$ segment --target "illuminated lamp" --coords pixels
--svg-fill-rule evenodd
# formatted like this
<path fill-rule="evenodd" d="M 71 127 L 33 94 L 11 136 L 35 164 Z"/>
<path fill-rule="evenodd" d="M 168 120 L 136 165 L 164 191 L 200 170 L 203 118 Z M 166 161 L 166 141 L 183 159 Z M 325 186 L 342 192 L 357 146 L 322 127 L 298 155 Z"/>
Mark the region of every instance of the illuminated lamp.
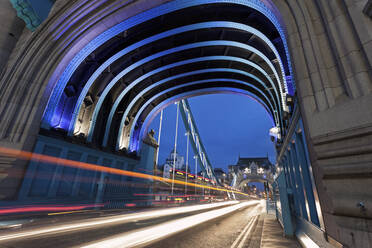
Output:
<path fill-rule="evenodd" d="M 286 105 L 292 107 L 293 107 L 294 103 L 294 99 L 293 96 L 292 96 L 288 94 L 286 96 Z"/>
<path fill-rule="evenodd" d="M 270 139 L 274 142 L 276 137 L 276 139 L 279 139 L 281 138 L 280 130 L 281 131 L 279 127 L 274 127 L 269 130 L 269 135 L 272 137 L 274 137 L 274 141 L 273 139 Z"/>

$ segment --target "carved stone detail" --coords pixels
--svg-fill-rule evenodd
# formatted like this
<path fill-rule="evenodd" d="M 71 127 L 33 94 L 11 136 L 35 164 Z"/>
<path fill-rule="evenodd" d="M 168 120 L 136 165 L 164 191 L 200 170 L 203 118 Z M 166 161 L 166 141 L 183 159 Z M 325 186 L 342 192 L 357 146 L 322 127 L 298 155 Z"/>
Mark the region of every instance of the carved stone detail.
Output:
<path fill-rule="evenodd" d="M 17 12 L 17 16 L 24 20 L 26 24 L 27 28 L 33 31 L 42 23 L 42 19 L 39 16 L 35 11 L 31 4 L 28 0 L 10 0 L 14 8 Z"/>

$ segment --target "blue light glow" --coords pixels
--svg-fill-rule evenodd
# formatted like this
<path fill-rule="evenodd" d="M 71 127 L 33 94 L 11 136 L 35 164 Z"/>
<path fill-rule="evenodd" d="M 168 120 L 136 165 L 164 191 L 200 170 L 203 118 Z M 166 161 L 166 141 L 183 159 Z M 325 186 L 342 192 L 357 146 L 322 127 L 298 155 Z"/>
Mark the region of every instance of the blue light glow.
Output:
<path fill-rule="evenodd" d="M 123 127 L 123 125 L 125 118 L 126 120 L 127 115 L 134 103 L 148 91 L 158 86 L 171 80 L 183 77 L 202 73 L 217 72 L 222 70 L 215 68 L 217 69 L 211 69 L 199 70 L 185 73 L 173 76 L 159 81 L 146 88 L 146 89 L 137 94 L 137 95 L 131 102 L 126 109 L 121 122 L 120 131 Z M 236 57 L 226 56 L 210 56 L 208 57 L 203 57 L 203 59 L 218 60 L 225 60 L 238 62 L 243 63 L 247 65 L 256 69 L 262 73 L 271 84 L 271 86 L 275 91 L 278 102 L 280 102 L 278 94 L 274 83 L 266 72 L 260 67 L 254 63 L 250 61 Z M 106 126 L 104 139 L 103 146 L 107 146 L 108 137 L 113 117 L 117 107 L 113 107 L 110 112 L 110 114 Z M 265 84 L 260 79 L 253 75 L 248 73 L 249 74 L 242 74 L 252 78 L 257 81 L 265 88 L 267 88 Z M 121 94 L 115 102 L 114 106 L 119 106 L 120 102 L 123 99 L 125 92 L 122 97 Z M 277 106 L 274 98 L 270 91 L 267 91 L 275 103 L 275 107 L 281 111 L 281 105 Z M 223 71 L 236 72 L 227 69 Z"/>
<path fill-rule="evenodd" d="M 150 99 L 144 104 L 142 106 L 138 112 L 137 113 L 133 121 L 133 125 L 131 127 L 130 137 L 133 137 L 135 135 L 134 130 L 135 125 L 140 126 L 140 123 L 137 123 L 142 113 L 146 108 L 146 107 L 150 105 L 152 101 L 164 94 L 180 87 L 181 86 L 176 86 L 157 94 Z M 264 102 L 262 102 L 260 98 L 248 91 L 240 89 L 229 87 L 213 87 L 215 92 L 217 88 L 222 90 L 216 92 L 226 92 L 226 88 L 230 90 L 227 92 L 238 92 L 246 94 L 244 95 L 249 95 L 253 99 L 262 105 L 268 113 L 270 117 L 273 122 L 274 125 L 275 123 L 273 117 L 268 109 L 268 108 Z M 251 87 L 263 94 L 263 92 L 257 88 L 250 84 L 243 81 L 237 80 L 228 80 L 231 82 L 241 83 L 241 84 L 250 86 Z M 204 80 L 193 82 L 186 84 L 183 85 L 183 86 L 195 84 L 202 83 L 201 81 L 205 81 L 205 83 L 212 82 L 222 82 L 224 81 L 218 79 L 216 80 Z M 200 91 L 206 93 L 205 88 Z M 118 143 L 120 140 L 120 134 L 118 137 Z M 117 145 L 118 150 L 120 146 Z M 169 98 L 173 100 L 173 97 Z M 198 92 L 196 91 L 191 91 L 194 92 Z"/>
<path fill-rule="evenodd" d="M 283 42 L 291 74 L 292 72 L 286 39 L 285 38 L 285 29 L 280 25 L 281 17 L 273 13 L 271 8 L 270 8 L 262 2 L 258 0 L 187 0 L 189 1 L 181 0 L 175 0 L 141 13 L 118 24 L 102 33 L 94 39 L 79 52 L 70 62 L 56 84 L 53 82 L 49 82 L 54 85 L 53 93 L 52 93 L 48 103 L 47 109 L 45 111 L 42 123 L 42 127 L 46 128 L 50 128 L 52 119 L 59 102 L 64 89 L 66 85 L 75 71 L 88 55 L 92 53 L 97 48 L 113 37 L 126 30 L 136 25 L 151 19 L 155 17 L 169 13 L 173 11 L 189 7 L 206 4 L 223 3 L 240 4 L 254 9 L 265 15 L 274 25 L 277 29 Z M 285 90 L 287 93 L 287 81 L 285 85 Z M 293 91 L 288 93 L 293 94 Z"/>
<path fill-rule="evenodd" d="M 183 93 L 172 97 L 167 99 L 156 106 L 152 110 L 147 116 L 141 128 L 138 128 L 141 130 L 139 135 L 133 134 L 131 138 L 131 142 L 129 147 L 131 151 L 138 151 L 140 148 L 140 139 L 145 137 L 148 127 L 157 114 L 163 109 L 172 104 L 185 98 L 202 95 L 211 94 L 227 94 L 225 93 L 234 94 L 240 94 L 249 97 L 254 100 L 261 104 L 254 95 L 250 92 L 240 89 L 233 88 L 227 87 L 218 87 L 216 88 L 211 88 L 192 91 Z M 276 125 L 270 113 L 268 114 L 272 122 L 273 126 Z M 268 109 L 264 108 L 266 111 Z"/>
<path fill-rule="evenodd" d="M 279 86 L 283 109 L 285 109 L 283 100 L 285 97 L 282 92 L 280 80 L 275 68 L 269 59 L 262 53 L 255 48 L 251 46 L 238 42 L 232 41 L 216 40 L 214 41 L 209 41 L 193 43 L 177 47 L 160 52 L 145 58 L 131 65 L 114 77 L 106 87 L 102 93 L 94 110 L 90 127 L 88 135 L 88 141 L 91 141 L 93 136 L 96 120 L 105 98 L 117 82 L 128 73 L 134 69 L 150 61 L 161 57 L 166 55 L 185 50 L 195 48 L 209 46 L 231 46 L 241 48 L 250 51 L 254 53 L 266 62 L 274 74 Z M 109 120 L 111 120 L 120 102 L 128 92 L 144 79 L 150 77 L 150 76 L 165 70 L 186 64 L 198 62 L 212 60 L 210 59 L 218 56 L 211 56 L 209 57 L 204 57 L 186 60 L 174 63 L 158 68 L 143 75 L 135 80 L 124 89 L 117 98 L 112 108 L 110 113 Z M 278 96 L 275 85 L 272 86 L 277 96 Z"/>
<path fill-rule="evenodd" d="M 161 39 L 167 37 L 184 32 L 207 28 L 230 28 L 242 30 L 249 33 L 253 34 L 263 40 L 270 48 L 276 57 L 279 62 L 282 73 L 284 76 L 284 71 L 282 62 L 278 52 L 275 47 L 272 43 L 264 34 L 257 30 L 249 26 L 240 23 L 221 21 L 214 21 L 212 22 L 206 22 L 200 23 L 184 26 L 170 30 L 164 32 L 145 39 L 138 42 L 122 50 L 111 57 L 100 66 L 91 76 L 85 85 L 81 92 L 72 116 L 72 120 L 69 127 L 69 135 L 72 135 L 83 101 L 88 92 L 90 88 L 101 73 L 109 67 L 113 63 L 121 57 L 122 57 L 134 50 L 150 43 Z"/>
<path fill-rule="evenodd" d="M 214 79 L 201 80 L 176 86 L 161 92 L 156 95 L 158 97 L 165 94 L 170 91 L 182 87 L 195 84 L 217 82 L 232 82 L 241 84 L 249 86 L 260 92 L 270 105 L 270 109 L 271 109 L 274 114 L 275 108 L 271 105 L 270 101 L 262 91 L 253 85 L 249 83 L 240 80 L 230 79 L 222 79 L 218 78 Z M 185 74 L 190 75 L 195 74 L 217 72 L 229 72 L 241 74 L 249 76 L 247 72 L 234 69 L 226 68 L 209 68 L 211 69 L 206 69 L 189 73 L 180 74 L 176 76 L 164 79 L 163 82 L 159 81 L 158 83 L 163 83 L 172 79 L 180 77 L 185 76 Z M 121 146 L 120 141 L 124 127 L 125 120 L 131 108 L 136 102 L 148 89 L 153 87 L 150 86 L 137 95 L 136 99 L 133 99 L 131 103 L 127 108 L 121 120 L 118 137 L 117 144 L 117 149 Z M 252 78 L 256 80 L 264 86 L 264 83 L 256 77 Z M 109 131 L 110 130 L 106 129 L 107 132 L 105 136 L 107 142 Z M 266 106 L 263 102 L 259 101 L 265 108 L 269 108 L 269 106 Z M 144 106 L 150 104 L 150 100 L 143 105 Z M 278 124 L 280 120 L 276 120 L 275 123 Z M 274 101 L 275 107 L 279 107 L 276 105 L 276 101 Z M 270 91 L 270 96 L 274 99 Z M 133 127 L 132 125 L 131 134 L 132 134 Z M 277 118 L 275 116 L 271 118 Z M 138 113 L 142 112 L 140 110 Z M 134 122 L 135 124 L 136 118 Z M 104 144 L 105 145 L 108 143 Z"/>

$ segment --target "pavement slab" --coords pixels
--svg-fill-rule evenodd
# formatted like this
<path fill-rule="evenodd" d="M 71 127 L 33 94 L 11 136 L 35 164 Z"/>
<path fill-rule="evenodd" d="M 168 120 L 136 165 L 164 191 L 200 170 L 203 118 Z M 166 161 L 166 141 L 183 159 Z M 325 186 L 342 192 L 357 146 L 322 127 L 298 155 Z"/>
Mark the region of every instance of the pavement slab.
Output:
<path fill-rule="evenodd" d="M 283 234 L 283 230 L 281 226 L 275 217 L 275 216 L 266 214 L 264 220 L 261 240 L 261 244 L 260 248 L 301 248 L 301 247 L 297 240 L 285 237 Z"/>

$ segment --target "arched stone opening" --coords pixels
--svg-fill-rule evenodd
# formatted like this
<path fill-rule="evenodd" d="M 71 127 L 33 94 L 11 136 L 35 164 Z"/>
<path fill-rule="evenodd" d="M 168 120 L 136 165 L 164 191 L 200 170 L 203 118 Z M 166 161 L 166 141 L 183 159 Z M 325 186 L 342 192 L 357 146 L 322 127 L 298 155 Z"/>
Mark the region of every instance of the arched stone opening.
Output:
<path fill-rule="evenodd" d="M 246 2 L 269 9 L 274 16 L 283 16 L 279 22 L 287 30 L 282 33 L 288 40 L 288 54 L 283 48 L 277 47 L 279 54 L 288 62 L 290 57 L 293 62 L 293 78 L 296 82 L 297 95 L 306 133 L 307 146 L 325 220 L 327 233 L 348 246 L 360 247 L 370 242 L 369 232 L 364 222 L 372 214 L 368 211 L 364 212 L 356 207 L 358 202 L 365 202 L 369 210 L 371 194 L 362 191 L 370 185 L 370 134 L 372 118 L 369 114 L 372 103 L 371 90 L 371 44 L 371 18 L 362 14 L 363 1 L 348 2 L 344 1 L 311 0 L 307 1 L 278 0 L 268 1 L 250 1 L 225 1 L 226 5 Z M 91 42 L 111 28 L 129 18 L 167 2 L 160 1 L 136 1 L 129 4 L 116 1 L 105 2 L 91 1 L 57 1 L 48 19 L 33 33 L 25 29 L 12 54 L 12 57 L 2 75 L 0 87 L 0 145 L 32 151 L 43 119 L 44 111 L 50 102 L 60 98 L 51 96 L 65 72 L 71 73 L 68 77 L 84 78 L 97 58 L 87 50 L 92 49 Z M 1 174 L 1 194 L 3 199 L 13 199 L 21 181 L 11 178 L 21 178 L 26 166 L 26 162 L 4 157 Z M 109 67 L 101 77 L 100 81 L 109 81 L 113 71 Z M 68 101 L 62 103 L 72 116 L 75 105 Z M 127 28 L 115 35 L 117 39 L 128 37 L 131 33 L 125 32 Z M 112 52 L 116 48 L 108 43 L 102 48 Z M 77 62 L 75 70 L 69 71 L 72 61 Z M 292 71 L 283 62 L 285 74 Z M 59 92 L 63 92 L 68 84 L 68 79 Z M 353 226 L 348 225 L 350 218 L 357 224 Z M 348 189 L 342 186 L 346 184 L 354 186 Z M 286 149 L 287 141 L 283 142 L 282 149 Z M 245 14 L 239 11 L 238 19 Z M 136 31 L 139 40 L 142 32 Z M 63 129 L 62 134 L 67 135 L 68 131 Z M 87 56 L 80 56 L 82 50 Z M 96 86 L 97 95 L 101 90 Z M 74 75 L 75 71 L 79 71 L 80 75 Z M 60 106 L 58 101 L 53 107 Z M 113 95 L 118 94 L 120 88 Z"/>
<path fill-rule="evenodd" d="M 68 135 L 79 135 L 96 144 L 106 146 L 108 134 L 113 120 L 131 103 L 131 99 L 143 88 L 152 84 L 175 70 L 179 74 L 210 67 L 232 69 L 247 68 L 252 79 L 260 83 L 261 91 L 275 102 L 274 116 L 278 127 L 283 125 L 282 114 L 288 108 L 284 103 L 290 81 L 290 67 L 288 63 L 286 44 L 283 32 L 275 15 L 264 17 L 270 10 L 264 4 L 243 1 L 232 4 L 228 2 L 191 1 L 183 6 L 176 1 L 147 12 L 142 23 L 138 21 L 136 27 L 132 23 L 135 17 L 112 28 L 102 35 L 100 40 L 91 42 L 91 46 L 97 48 L 92 52 L 79 53 L 81 57 L 86 57 L 85 63 L 79 65 L 74 61 L 70 66 L 73 70 L 65 70 L 54 90 L 44 114 L 42 127 L 68 133 Z M 250 27 L 241 22 L 232 22 L 238 18 L 234 13 L 242 6 L 248 9 L 244 13 L 241 9 L 238 12 L 248 16 L 246 21 L 250 22 Z M 181 17 L 202 11 L 206 13 L 194 18 L 191 23 Z M 180 58 L 190 58 L 181 62 Z M 223 10 L 224 16 L 218 14 Z M 237 78 L 228 74 L 224 76 Z M 253 14 L 247 15 L 247 11 Z"/>

